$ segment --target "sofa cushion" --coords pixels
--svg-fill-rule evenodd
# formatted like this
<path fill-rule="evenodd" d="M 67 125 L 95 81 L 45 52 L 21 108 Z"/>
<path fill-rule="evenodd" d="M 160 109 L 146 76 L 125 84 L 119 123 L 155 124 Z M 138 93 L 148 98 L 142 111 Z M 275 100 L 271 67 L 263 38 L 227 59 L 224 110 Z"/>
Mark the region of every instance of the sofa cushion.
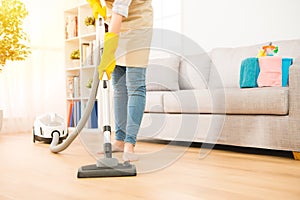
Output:
<path fill-rule="evenodd" d="M 252 46 L 250 47 L 228 48 L 216 48 L 212 50 L 210 55 L 211 57 L 212 63 L 212 67 L 209 80 L 209 85 L 212 87 L 220 87 L 220 85 L 217 85 L 220 78 L 222 82 L 222 86 L 227 88 L 227 87 L 231 88 L 234 87 L 239 88 L 240 67 L 243 60 L 249 57 L 251 57 L 256 56 L 259 46 Z"/>
<path fill-rule="evenodd" d="M 213 113 L 217 114 L 221 113 L 232 114 L 245 114 L 258 115 L 262 114 L 271 115 L 288 115 L 288 87 L 266 87 L 264 88 L 249 88 L 245 89 L 233 88 L 225 88 L 225 97 L 224 95 L 223 90 L 214 90 L 214 96 L 208 89 L 196 90 L 185 90 L 162 93 L 162 99 L 163 111 L 166 113 L 193 113 L 197 114 L 202 113 Z M 220 106 L 218 102 L 224 102 L 221 98 L 225 98 L 225 106 Z M 212 96 L 216 97 L 214 102 Z"/>
<path fill-rule="evenodd" d="M 278 46 L 279 50 L 278 51 L 278 55 L 282 57 L 291 58 L 296 58 L 300 56 L 300 53 L 299 49 L 300 45 L 300 39 L 296 39 L 294 40 L 288 40 L 276 41 L 275 40 L 274 45 Z"/>
<path fill-rule="evenodd" d="M 146 95 L 146 99 L 145 112 L 155 112 L 162 113 L 164 112 L 163 103 L 163 94 L 169 92 L 152 91 L 148 91 Z"/>
<path fill-rule="evenodd" d="M 211 113 L 212 107 L 212 103 L 209 91 L 208 89 L 201 89 L 199 90 L 185 90 L 177 91 L 169 93 L 163 95 L 163 99 L 164 111 L 167 113 Z"/>
<path fill-rule="evenodd" d="M 280 115 L 284 115 L 288 114 L 288 87 L 265 87 L 263 88 L 249 88 L 245 89 L 233 88 L 226 88 L 225 92 L 226 96 L 226 114 L 263 114 Z"/>
<path fill-rule="evenodd" d="M 167 57 L 151 59 L 149 60 L 149 64 L 147 69 L 146 78 L 146 87 L 147 91 L 170 91 L 179 90 L 178 78 L 180 59 L 178 56 L 171 56 Z"/>
<path fill-rule="evenodd" d="M 209 77 L 211 63 L 210 58 L 207 54 L 208 53 L 202 53 L 204 54 L 194 55 L 190 55 L 183 58 L 182 58 L 179 70 L 180 72 L 179 79 L 179 83 L 180 89 L 184 90 L 191 89 L 205 89 L 207 88 L 207 84 Z"/>

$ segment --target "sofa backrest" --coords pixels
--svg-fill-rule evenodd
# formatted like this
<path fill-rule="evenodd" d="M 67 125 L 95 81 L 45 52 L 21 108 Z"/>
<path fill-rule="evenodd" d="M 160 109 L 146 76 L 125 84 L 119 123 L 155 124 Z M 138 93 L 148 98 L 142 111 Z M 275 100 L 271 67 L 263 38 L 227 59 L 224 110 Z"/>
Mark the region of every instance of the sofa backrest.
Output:
<path fill-rule="evenodd" d="M 203 89 L 207 88 L 208 81 L 210 72 L 211 62 L 209 55 L 206 53 L 201 53 L 203 54 L 194 55 L 190 55 L 182 57 L 179 69 L 179 85 L 180 89 L 184 90 L 191 89 Z"/>
<path fill-rule="evenodd" d="M 235 88 L 239 87 L 240 70 L 241 62 L 245 59 L 251 57 L 256 57 L 260 48 L 268 43 L 257 44 L 257 45 L 241 47 L 233 48 L 217 48 L 213 49 L 210 53 L 210 57 L 212 62 L 212 67 L 211 72 L 209 78 L 209 87 L 219 87 L 216 81 L 221 79 L 223 87 L 231 88 Z M 278 55 L 284 57 L 289 57 L 296 58 L 300 56 L 300 39 L 295 40 L 274 41 L 273 44 L 279 47 Z"/>
<path fill-rule="evenodd" d="M 253 46 L 249 47 L 227 48 L 216 48 L 211 51 L 210 55 L 212 63 L 212 67 L 209 79 L 209 87 L 220 87 L 219 83 L 220 79 L 223 87 L 232 88 L 239 87 L 239 82 L 240 66 L 243 59 L 250 57 L 255 57 L 258 51 L 259 46 Z"/>
<path fill-rule="evenodd" d="M 171 55 L 166 54 L 159 58 L 150 58 L 147 73 L 147 91 L 164 91 L 196 89 L 204 89 L 208 87 L 214 87 L 239 88 L 240 70 L 241 64 L 244 59 L 251 57 L 256 57 L 260 48 L 268 43 L 256 44 L 258 45 L 230 48 L 216 48 L 207 54 L 205 53 L 194 55 L 183 56 Z M 279 47 L 278 56 L 295 58 L 300 57 L 300 39 L 295 40 L 274 41 L 273 43 Z"/>
<path fill-rule="evenodd" d="M 171 55 L 166 55 L 166 54 L 161 57 L 153 57 L 149 59 L 149 64 L 147 70 L 146 81 L 147 91 L 174 91 L 178 90 L 199 89 L 203 89 L 207 88 L 211 64 L 210 58 L 207 53 L 203 53 L 203 54 L 183 56 Z"/>
<path fill-rule="evenodd" d="M 162 57 L 150 58 L 146 74 L 146 87 L 147 91 L 175 91 L 180 89 L 178 80 L 179 74 L 180 57 L 175 55 L 165 55 Z"/>

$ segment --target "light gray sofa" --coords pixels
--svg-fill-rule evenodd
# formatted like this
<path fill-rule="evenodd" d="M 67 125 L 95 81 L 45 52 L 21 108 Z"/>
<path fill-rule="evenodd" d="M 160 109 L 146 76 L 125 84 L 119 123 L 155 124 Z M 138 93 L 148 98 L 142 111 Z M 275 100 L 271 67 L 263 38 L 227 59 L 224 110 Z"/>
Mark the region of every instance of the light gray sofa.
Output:
<path fill-rule="evenodd" d="M 176 141 L 201 142 L 211 144 L 221 144 L 238 146 L 290 151 L 294 152 L 294 157 L 299 156 L 300 148 L 300 60 L 296 58 L 300 56 L 300 39 L 295 40 L 277 41 L 273 43 L 279 46 L 279 56 L 294 58 L 294 62 L 289 71 L 289 87 L 270 87 L 241 89 L 239 85 L 241 63 L 243 59 L 256 56 L 260 47 L 266 44 L 259 44 L 251 46 L 232 48 L 217 48 L 206 54 L 192 55 L 183 57 L 174 55 L 158 58 L 152 58 L 147 72 L 147 96 L 146 107 L 138 139 L 156 139 Z"/>

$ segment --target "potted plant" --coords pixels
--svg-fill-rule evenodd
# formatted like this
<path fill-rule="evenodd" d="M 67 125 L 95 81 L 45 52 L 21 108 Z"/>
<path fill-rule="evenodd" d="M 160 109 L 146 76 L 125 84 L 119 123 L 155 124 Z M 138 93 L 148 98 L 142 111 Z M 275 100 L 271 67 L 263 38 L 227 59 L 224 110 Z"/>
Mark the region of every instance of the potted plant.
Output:
<path fill-rule="evenodd" d="M 87 82 L 86 87 L 90 90 L 92 87 L 93 79 L 89 79 Z"/>
<path fill-rule="evenodd" d="M 72 51 L 70 55 L 70 59 L 72 60 L 73 64 L 74 67 L 78 67 L 80 62 L 79 61 L 80 57 L 80 53 L 79 49 L 76 49 Z"/>
<path fill-rule="evenodd" d="M 92 16 L 87 16 L 84 21 L 84 22 L 87 27 L 89 33 L 91 32 L 95 32 L 95 18 Z"/>
<path fill-rule="evenodd" d="M 23 24 L 23 20 L 27 17 L 28 13 L 26 8 L 24 4 L 19 0 L 1 0 L 0 3 L 0 67 L 1 65 L 0 72 L 4 68 L 7 60 L 16 61 L 25 60 L 31 52 L 29 45 L 29 39 L 27 35 L 23 30 L 22 26 Z"/>
<path fill-rule="evenodd" d="M 80 53 L 79 49 L 76 49 L 72 51 L 70 55 L 70 58 L 73 60 L 79 60 L 80 58 Z"/>
<path fill-rule="evenodd" d="M 24 19 L 28 16 L 28 12 L 24 4 L 21 0 L 0 0 L 0 73 L 4 68 L 8 60 L 13 61 L 18 61 L 25 60 L 31 53 L 29 45 L 29 40 L 28 36 L 24 31 L 22 27 Z M 1 128 L 3 115 L 3 111 L 0 109 L 0 130 Z"/>

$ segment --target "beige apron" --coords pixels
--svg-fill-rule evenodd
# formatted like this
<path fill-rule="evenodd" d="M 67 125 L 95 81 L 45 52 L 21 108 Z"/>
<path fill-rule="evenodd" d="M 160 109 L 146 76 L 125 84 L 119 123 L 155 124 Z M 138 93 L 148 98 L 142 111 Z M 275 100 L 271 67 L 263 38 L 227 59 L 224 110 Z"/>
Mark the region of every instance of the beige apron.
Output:
<path fill-rule="evenodd" d="M 147 67 L 148 63 L 151 42 L 152 34 L 153 19 L 152 4 L 151 0 L 132 0 L 130 7 L 129 5 L 128 17 L 123 19 L 121 26 L 121 30 L 118 48 L 116 53 L 117 65 L 125 66 L 130 67 Z M 108 9 L 107 14 L 108 17 L 107 22 L 109 23 L 111 16 L 111 11 L 113 0 L 107 0 L 106 3 Z"/>

